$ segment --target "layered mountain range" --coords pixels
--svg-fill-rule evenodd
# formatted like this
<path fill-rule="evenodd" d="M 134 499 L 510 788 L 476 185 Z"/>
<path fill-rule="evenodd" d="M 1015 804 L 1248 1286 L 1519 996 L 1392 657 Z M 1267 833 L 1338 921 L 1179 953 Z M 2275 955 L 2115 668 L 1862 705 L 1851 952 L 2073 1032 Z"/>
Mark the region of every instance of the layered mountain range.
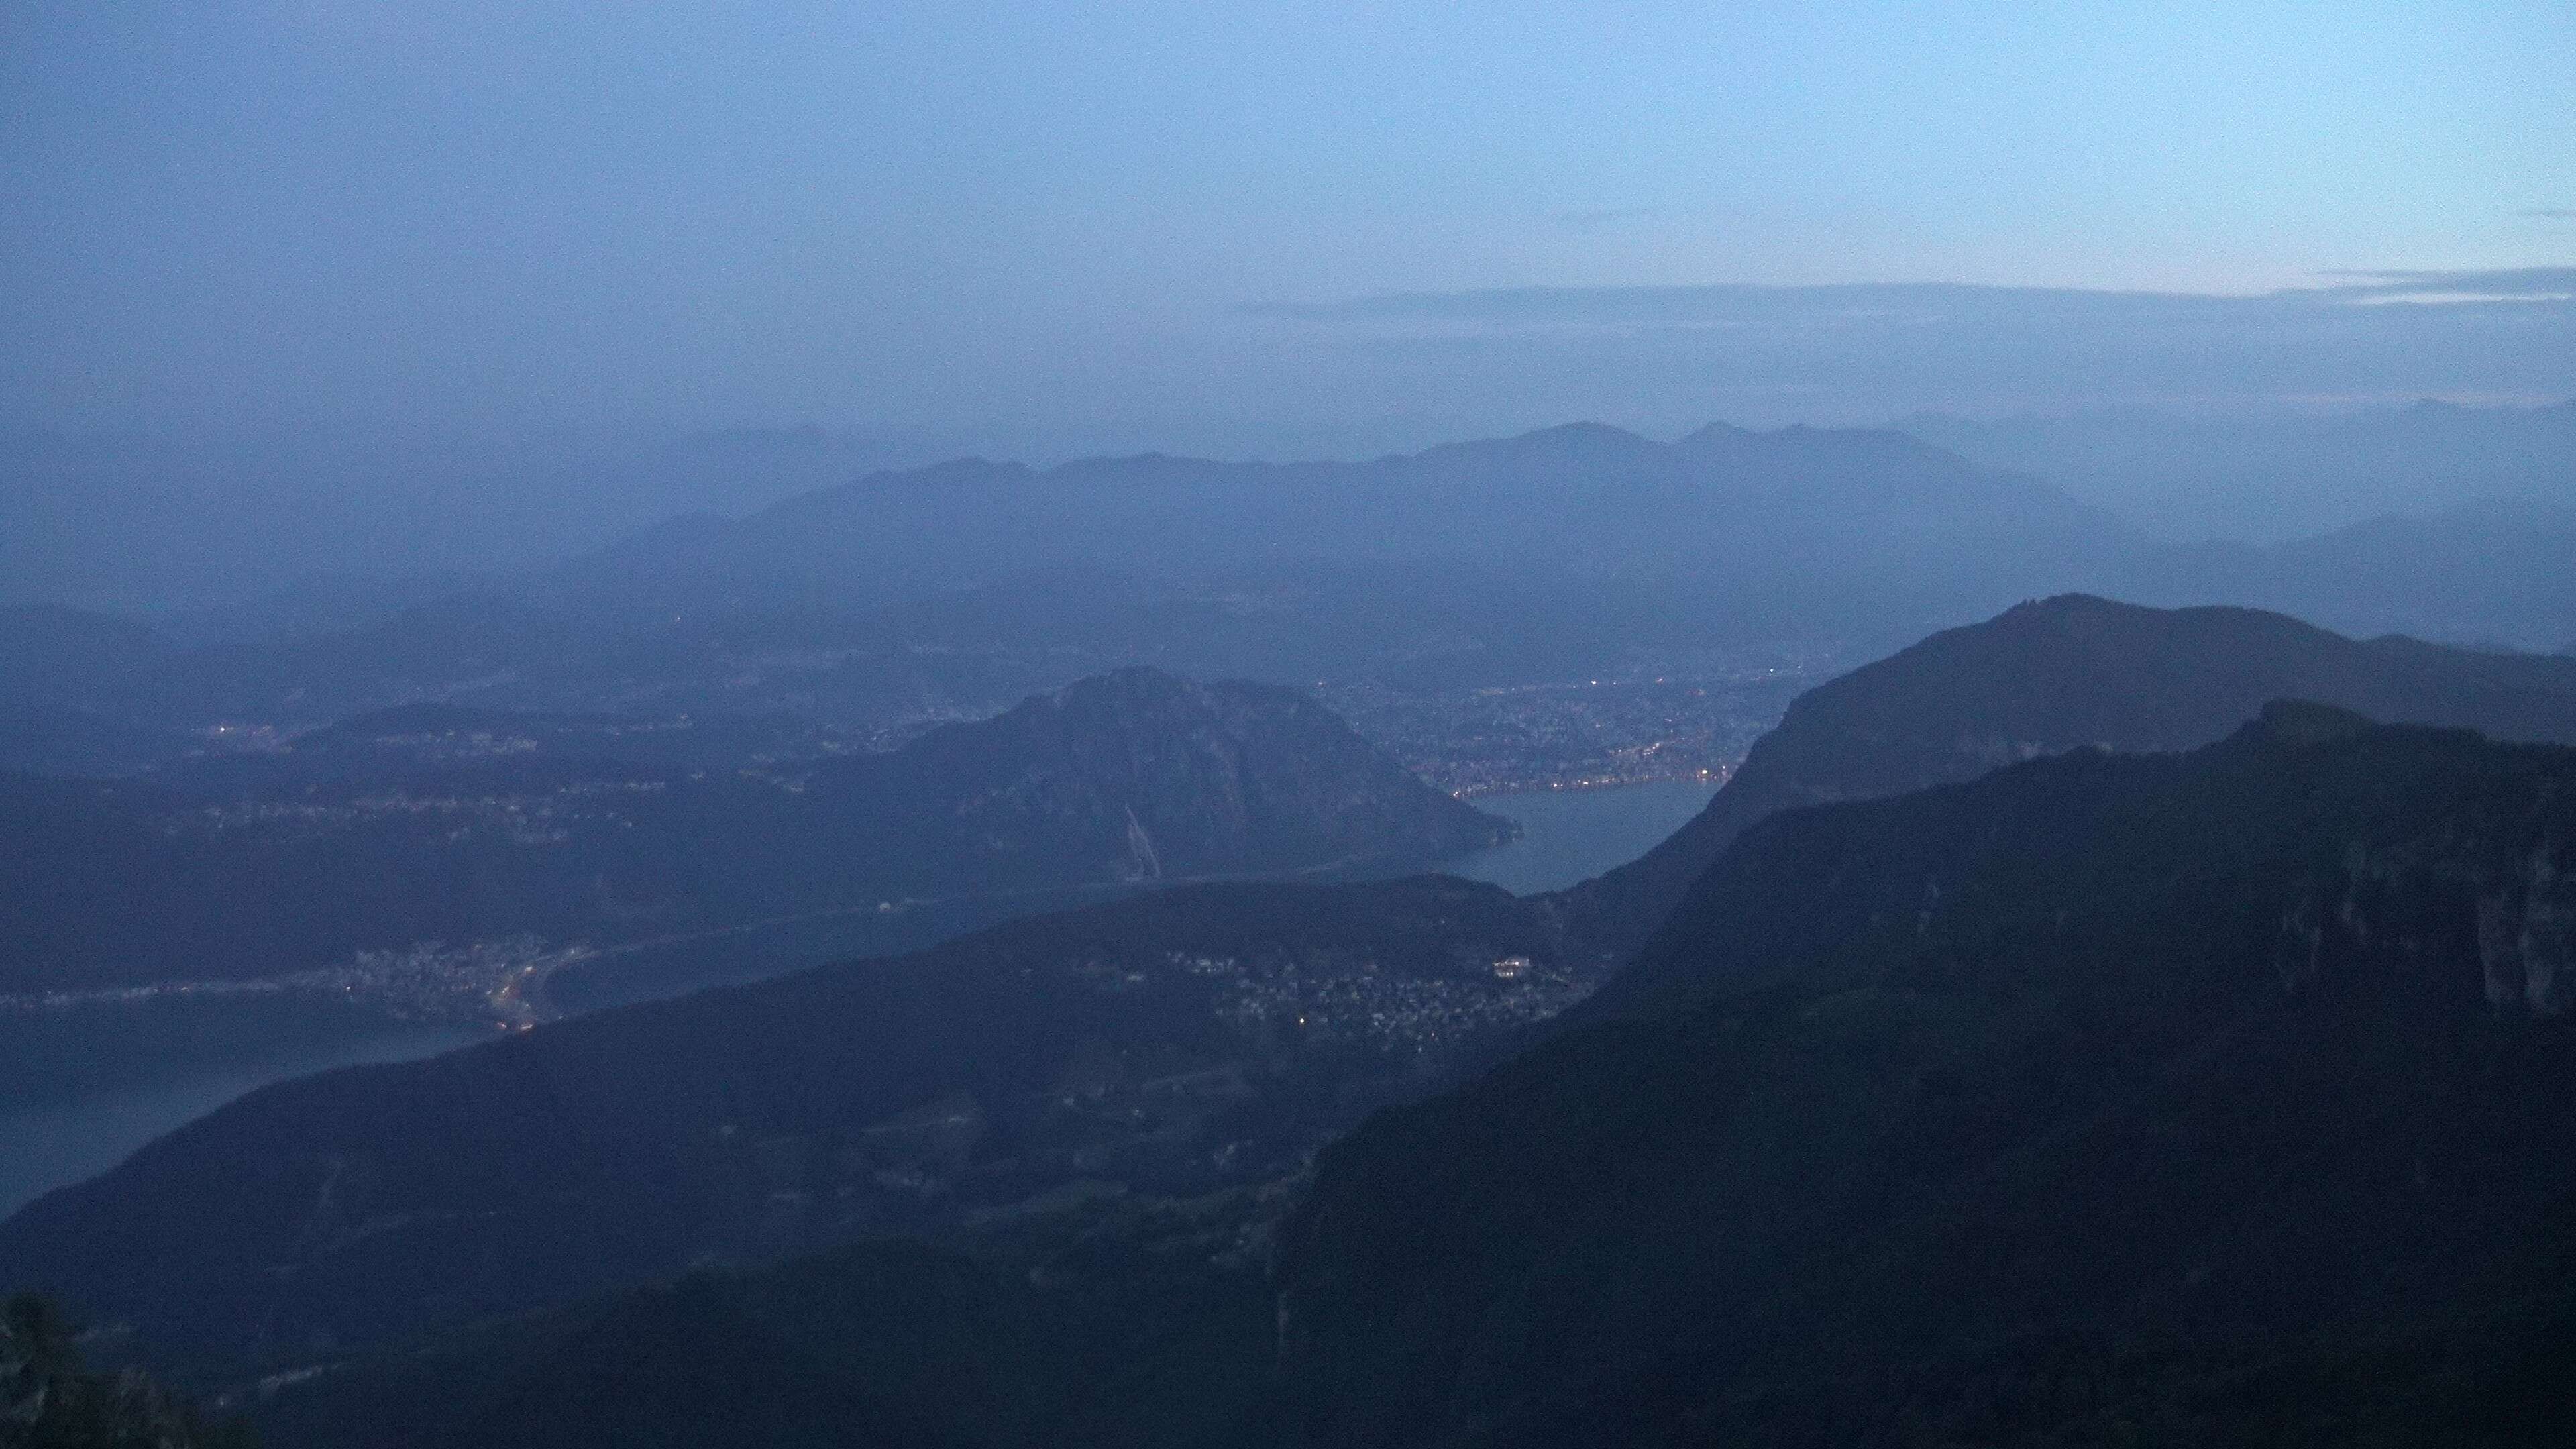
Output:
<path fill-rule="evenodd" d="M 1 701 L 0 759 L 28 769 L 121 770 L 171 758 L 219 726 L 294 732 L 407 701 L 671 718 L 774 712 L 861 729 L 947 713 L 987 714 L 1030 692 L 1129 664 L 1276 682 L 1366 679 L 1452 689 L 1693 668 L 1790 641 L 1864 657 L 2026 599 L 2080 589 L 2172 605 L 2225 601 L 2287 610 L 2348 630 L 2553 647 L 2576 629 L 2576 599 L 2557 564 L 2576 540 L 2564 503 L 2489 504 L 2366 523 L 2278 545 L 2164 543 L 2030 475 L 1980 466 L 1896 431 L 1708 428 L 1668 444 L 1593 424 L 1353 463 L 1239 464 L 1156 456 L 1084 460 L 1046 469 L 970 460 L 868 478 L 791 498 L 741 519 L 691 514 L 550 568 L 471 581 L 437 597 L 387 585 L 384 608 L 344 610 L 339 628 L 300 602 L 277 633 L 185 646 L 125 623 L 48 607 L 0 610 Z"/>
<path fill-rule="evenodd" d="M 1894 432 L 1708 429 L 1670 445 L 1590 424 L 1358 463 L 1234 464 L 1155 456 L 1080 461 L 1045 470 L 967 459 L 793 497 L 747 517 L 683 516 L 566 563 L 324 632 L 187 649 L 56 609 L 0 614 L 0 654 L 44 655 L 62 666 L 18 674 L 23 707 L 76 708 L 165 728 L 248 720 L 298 728 L 417 698 L 519 708 L 679 712 L 786 708 L 821 717 L 877 718 L 925 708 L 978 708 L 1128 663 L 1281 682 L 1352 676 L 1492 684 L 1599 673 L 1628 659 L 1795 637 L 1859 635 L 1892 643 L 2033 591 L 2104 578 L 2127 536 L 2117 523 L 2029 478 L 1983 470 Z"/>
<path fill-rule="evenodd" d="M 2382 514 L 2427 515 L 2501 498 L 2576 503 L 2576 478 L 2567 465 L 2576 448 L 2576 401 L 2537 406 L 2469 406 L 2424 399 L 2410 404 L 2323 414 L 2188 418 L 2139 410 L 1981 421 L 1939 416 L 1911 416 L 1897 425 L 1912 435 L 1983 464 L 2043 476 L 2163 538 L 2277 542 L 2331 532 Z"/>
<path fill-rule="evenodd" d="M 2176 1182 L 2241 1176 L 2264 1116 L 2187 1125 L 2277 1090 L 2289 1120 L 2387 1110 L 2385 1070 L 2462 1103 L 2471 1060 L 2544 1074 L 2564 995 L 2563 751 L 2368 723 L 2326 704 L 2263 708 L 2298 692 L 2522 738 L 2576 738 L 2570 661 L 2344 638 L 2252 610 L 2157 611 L 2070 596 L 1938 637 L 1806 695 L 1700 820 L 1631 873 L 1527 902 L 1461 883 L 1196 887 L 1004 927 L 924 953 L 586 1018 L 427 1063 L 347 1072 L 261 1091 L 0 1226 L 0 1273 L 58 1287 L 216 1382 L 327 1365 L 334 1387 L 286 1397 L 274 1415 L 336 1442 L 362 1419 L 403 1435 L 460 1413 L 491 1443 L 513 1421 L 582 1422 L 623 1342 L 683 1361 L 779 1363 L 783 1400 L 866 1412 L 988 1442 L 1042 1442 L 1077 1417 L 1104 1443 L 1162 1412 L 1219 1442 L 1290 1428 L 1292 1443 L 1553 1442 L 1601 1395 L 1635 1409 L 1618 1433 L 1843 1432 L 1955 1360 L 2007 1395 L 2063 1356 L 2106 1416 L 2218 1391 L 2211 1361 L 2159 1358 L 2168 1339 L 2099 1337 L 2112 1297 L 2024 1320 L 2017 1300 L 1908 1319 L 1921 1339 L 1881 1344 L 1896 1380 L 1855 1380 L 1799 1337 L 1848 1327 L 1764 1304 L 1865 1303 L 1886 1284 L 1831 1276 L 1932 1242 L 1939 1271 L 1990 1272 L 1993 1240 L 1936 1240 L 1991 1188 L 2001 1213 L 2042 1213 L 2059 1187 L 2121 1155 L 2085 1135 L 2167 1089 L 2185 1094 L 2138 1121 Z M 921 1395 L 949 1369 L 833 1366 L 804 1340 L 820 1330 L 799 1275 L 881 1313 L 891 1292 L 936 1342 L 1052 1387 L 997 1421 Z M 1126 800 L 1168 777 L 1201 802 L 1237 777 L 1146 768 L 1112 762 L 977 774 L 979 751 L 937 767 L 973 801 L 1073 800 L 1101 859 L 1124 862 Z M 944 748 L 1006 730 L 1013 761 L 1090 759 L 1075 717 L 1162 712 L 1196 687 L 1129 675 L 923 741 Z M 2512 1239 L 2522 1155 L 2547 1147 L 2537 1107 L 2481 1131 L 2461 1190 L 2490 1196 L 2471 1254 Z M 545 1308 L 710 1261 L 750 1264 L 891 1232 L 945 1244 L 921 1260 L 856 1249 L 812 1268 L 750 1269 L 667 1296 Z M 1060 1330 L 1157 1343 L 1172 1382 L 1101 1398 L 1096 1363 L 1029 1347 Z M 2348 1349 L 2350 1260 L 2300 1260 L 2319 1298 L 2328 1357 Z M 1505 1050 L 1522 1054 L 1457 1094 L 1379 1116 L 1327 1153 L 1310 1192 L 1299 1163 L 1378 1107 L 1427 1097 Z M 2265 1188 L 2261 1242 L 2312 1231 L 2329 1201 Z M 429 732 L 343 735 L 332 749 L 437 751 L 473 736 Z M 1925 1410 L 1946 1433 L 2037 1410 L 1951 1399 Z M 2092 1205 L 2156 1186 L 2084 1180 L 2069 1220 L 2113 1236 Z M 2399 1355 L 2417 1355 L 2444 1307 L 2407 1298 Z M 984 1284 L 952 1312 L 916 1292 L 921 1273 Z M 506 1397 L 442 1400 L 424 1363 Z M 1767 1318 L 1740 1332 L 1708 1316 L 1739 1292 Z M 2293 1358 L 2283 1317 L 2230 1326 Z M 1705 862 L 1657 907 L 1654 879 L 1694 853 Z M 534 752 L 575 747 L 602 726 L 566 721 Z M 2013 1291 L 2072 1267 L 2073 1236 Z M 2522 1333 L 2477 1299 L 2475 1332 Z M 2254 1059 L 2328 1074 L 2276 1081 Z"/>
<path fill-rule="evenodd" d="M 791 600 L 878 590 L 888 597 L 936 592 L 960 578 L 987 582 L 1027 570 L 1083 566 L 1201 574 L 1282 560 L 1397 561 L 1433 556 L 1552 561 L 1591 573 L 1646 568 L 1709 580 L 1786 612 L 1831 583 L 1888 594 L 1883 564 L 1956 546 L 1953 567 L 1920 575 L 1934 592 L 1958 587 L 1976 568 L 1965 547 L 1987 530 L 2003 530 L 2029 558 L 2081 564 L 2110 558 L 2122 535 L 2106 517 L 2025 476 L 1984 470 L 1897 432 L 1794 428 L 1761 434 L 1716 424 L 1667 445 L 1599 424 L 1575 424 L 1507 439 L 1457 444 L 1355 464 L 1231 464 L 1154 455 L 1078 461 L 1043 471 L 974 459 L 870 479 L 788 501 L 743 520 L 682 519 L 572 565 L 553 588 L 627 596 L 641 588 L 673 590 L 667 597 Z"/>
<path fill-rule="evenodd" d="M 943 1247 L 879 1241 L 767 1267 L 703 1269 L 673 1284 L 433 1333 L 390 1352 L 284 1355 L 263 1414 L 281 1442 L 785 1444 L 868 1430 L 888 1443 L 1342 1445 L 2556 1442 L 2572 1400 L 2560 1365 L 2576 1333 L 2576 1143 L 2560 1090 L 2575 1067 L 2575 754 L 2284 702 L 2223 741 L 2183 755 L 2071 751 L 1901 797 L 1793 809 L 1743 831 L 1636 962 L 1513 1061 L 1443 1096 L 1381 1111 L 1276 1186 L 1063 1195 L 942 1232 Z M 358 1305 L 435 1298 L 384 1291 L 425 1240 L 470 1231 L 470 1214 L 356 1216 L 437 1184 L 388 1170 L 370 1113 L 418 1114 L 448 1095 L 416 1070 L 283 1088 L 165 1142 L 116 1176 L 20 1215 L 0 1242 L 10 1265 L 45 1264 L 148 1329 L 304 1330 L 335 1279 Z M 570 1066 L 569 1043 L 676 1024 L 680 1005 L 591 1020 L 433 1065 L 596 1102 L 613 1090 Z M 693 1122 L 721 1160 L 724 1123 L 779 1122 L 763 1075 L 686 1059 L 622 1114 Z M 731 1169 L 741 1219 L 805 1211 L 813 1143 L 794 1134 Z M 560 1139 L 542 1158 L 500 1157 L 533 1204 L 597 1154 Z M 461 1286 L 479 1292 L 544 1263 L 542 1213 Z M 224 1231 L 150 1204 L 275 1202 Z M 965 1133 L 963 1104 L 884 1131 Z M 633 1242 L 622 1211 L 568 1240 Z M 658 1192 L 659 1220 L 709 1194 Z M 1080 921 L 1032 923 L 1089 950 Z M 766 1018 L 771 1041 L 821 1028 Z M 636 1152 L 661 1130 L 598 1138 Z M 413 1245 L 370 1267 L 379 1237 Z"/>
<path fill-rule="evenodd" d="M 125 622 L 46 607 L 0 610 L 0 761 L 61 772 L 140 767 L 207 744 L 216 724 L 298 731 L 407 700 L 661 718 L 773 712 L 870 726 L 940 712 L 983 713 L 1085 674 L 1144 662 L 1202 678 L 1372 678 L 1446 688 L 1672 669 L 1793 638 L 1866 655 L 2013 603 L 2078 587 L 2159 603 L 2253 602 L 2361 631 L 2555 646 L 2576 622 L 2558 566 L 2576 530 L 2554 503 L 2483 505 L 2433 518 L 2390 518 L 2286 544 L 2163 544 L 2027 475 L 1980 467 L 1899 432 L 1707 429 L 1668 444 L 1590 424 L 1349 464 L 1228 464 L 1150 455 L 1032 468 L 968 460 L 832 486 L 739 518 L 683 517 L 558 566 L 460 583 L 442 597 L 388 585 L 385 606 L 322 614 L 298 602 L 274 632 L 189 648 Z"/>

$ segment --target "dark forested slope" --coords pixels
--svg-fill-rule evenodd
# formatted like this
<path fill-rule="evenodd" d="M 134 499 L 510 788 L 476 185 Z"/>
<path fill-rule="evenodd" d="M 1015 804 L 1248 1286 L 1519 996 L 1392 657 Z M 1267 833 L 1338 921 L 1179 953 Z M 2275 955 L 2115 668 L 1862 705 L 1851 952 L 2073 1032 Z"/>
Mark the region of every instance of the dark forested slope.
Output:
<path fill-rule="evenodd" d="M 2564 1105 L 2576 1068 L 2575 751 L 2366 723 L 2320 706 L 2281 706 L 2227 741 L 2184 756 L 2059 755 L 1953 788 L 1777 815 L 1743 833 L 1639 960 L 1559 1038 L 1449 1097 L 1385 1113 L 1327 1153 L 1279 1261 L 1281 1350 L 1304 1442 L 1330 1444 L 2546 1442 L 2571 1402 L 2549 1363 L 2576 1345 L 2576 1122 Z"/>
<path fill-rule="evenodd" d="M 285 1444 L 588 1442 L 593 1425 L 707 1446 L 824 1442 L 864 1433 L 918 1443 L 1418 1446 L 1760 1443 L 1843 1445 L 2557 1444 L 2575 1404 L 2562 1365 L 2576 1342 L 2576 1022 L 2575 751 L 2368 723 L 2322 706 L 2282 705 L 2226 741 L 2187 755 L 2065 754 L 1901 798 L 1791 810 L 1745 831 L 1640 960 L 1543 1045 L 1450 1096 L 1383 1112 L 1323 1154 L 1312 1190 L 1292 1207 L 1271 1188 L 1074 1202 L 950 1234 L 951 1252 L 885 1242 L 449 1333 L 398 1352 L 339 1359 L 264 1410 Z M 713 1391 L 730 1380 L 759 1391 L 736 1409 Z"/>
<path fill-rule="evenodd" d="M 2282 615 L 2241 608 L 2153 609 L 2076 594 L 2019 605 L 1991 621 L 1943 632 L 1801 695 L 1699 817 L 1640 860 L 1567 892 L 1567 905 L 1597 937 L 1631 945 L 1641 943 L 1738 832 L 1775 811 L 1804 804 L 1877 797 L 1975 777 L 2007 763 L 2087 745 L 2122 752 L 2190 749 L 2228 734 L 2273 698 L 2315 699 L 2383 720 L 2469 727 L 2501 739 L 2576 742 L 2576 666 L 2566 659 L 2443 648 L 2397 637 L 2357 641 Z"/>
<path fill-rule="evenodd" d="M 422 1063 L 345 1070 L 263 1089 L 159 1141 L 100 1179 L 43 1198 L 0 1227 L 0 1281 L 46 1287 L 184 1357 L 233 1365 L 314 1354 L 488 1313 L 516 1311 L 714 1258 L 757 1257 L 875 1234 L 927 1229 L 1133 1192 L 1180 1196 L 1280 1175 L 1372 1106 L 1436 1087 L 1457 1048 L 1554 1013 L 1596 980 L 1603 960 L 1561 932 L 1551 911 L 1494 888 L 1433 876 L 1379 885 L 1215 885 L 1177 889 L 1087 911 L 1027 919 L 930 950 L 576 1019 Z"/>

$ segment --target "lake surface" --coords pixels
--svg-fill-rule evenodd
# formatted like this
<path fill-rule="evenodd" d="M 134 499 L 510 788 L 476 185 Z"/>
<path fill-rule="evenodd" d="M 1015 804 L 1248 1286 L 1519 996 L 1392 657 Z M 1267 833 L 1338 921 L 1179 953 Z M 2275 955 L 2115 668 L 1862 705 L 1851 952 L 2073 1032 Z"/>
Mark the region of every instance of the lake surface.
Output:
<path fill-rule="evenodd" d="M 330 1001 L 274 1000 L 247 1002 L 92 1006 L 0 1018 L 0 1073 L 12 1088 L 0 1104 L 0 1219 L 46 1192 L 106 1171 L 154 1139 L 262 1085 L 336 1067 L 423 1057 L 493 1036 L 488 1028 L 399 1022 L 360 1014 Z"/>
<path fill-rule="evenodd" d="M 46 1192 L 105 1172 L 151 1141 L 259 1087 L 341 1066 L 419 1059 L 495 1037 L 488 1025 L 407 1023 L 325 997 L 245 994 L 88 1004 L 66 1009 L 0 1013 L 0 1219 Z M 616 951 L 559 972 L 548 990 L 555 1004 L 569 1015 L 677 995 L 713 985 L 761 979 L 821 963 L 918 949 L 1013 916 L 1115 898 L 1131 887 L 1029 893 L 924 906 L 885 916 L 863 910 Z"/>
<path fill-rule="evenodd" d="M 1638 858 L 1700 812 L 1718 787 L 1718 782 L 1693 779 L 1603 788 L 1556 790 L 1475 797 L 1471 802 L 1478 808 L 1513 819 L 1522 826 L 1522 838 L 1445 865 L 1450 874 L 1497 884 L 1520 895 L 1562 889 Z"/>

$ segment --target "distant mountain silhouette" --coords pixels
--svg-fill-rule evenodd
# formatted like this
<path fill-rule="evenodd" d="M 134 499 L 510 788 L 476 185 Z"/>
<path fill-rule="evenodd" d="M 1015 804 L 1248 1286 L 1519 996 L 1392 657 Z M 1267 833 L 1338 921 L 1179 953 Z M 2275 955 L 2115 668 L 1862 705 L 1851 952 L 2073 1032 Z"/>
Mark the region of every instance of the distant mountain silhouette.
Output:
<path fill-rule="evenodd" d="M 268 976 L 342 962 L 357 950 L 534 935 L 606 943 L 787 916 L 949 898 L 1311 869 L 1420 865 L 1508 838 L 1510 826 L 1420 782 L 1302 694 L 1269 685 L 1194 683 L 1138 668 L 1074 684 L 987 721 L 943 727 L 889 754 L 852 756 L 764 774 L 694 767 L 647 737 L 630 751 L 607 725 L 415 709 L 328 731 L 280 756 L 216 763 L 160 781 L 45 780 L 0 774 L 12 827 L 0 841 L 0 991 Z"/>
<path fill-rule="evenodd" d="M 1191 578 L 1278 560 L 1353 562 L 1460 556 L 1605 570 L 1680 571 L 1701 591 L 1769 607 L 1919 608 L 1979 595 L 2040 568 L 2102 568 L 2127 537 L 2105 517 L 2026 477 L 1982 471 L 1903 435 L 1792 428 L 1763 434 L 1716 426 L 1670 446 L 1594 423 L 1356 463 L 1232 464 L 1154 455 L 1078 461 L 1047 470 L 967 459 L 791 499 L 743 520 L 678 519 L 565 569 L 553 586 L 579 594 L 657 599 L 682 607 L 827 599 L 870 603 L 1035 568 L 1078 566 Z M 1913 565 L 1901 579 L 1882 567 L 1899 556 Z"/>
<path fill-rule="evenodd" d="M 2523 499 L 2576 507 L 2576 405 L 2472 407 L 2430 401 L 2317 415 L 2186 417 L 2140 410 L 1980 421 L 1938 416 L 1909 417 L 1895 425 L 1912 435 L 1988 466 L 2042 477 L 2164 539 L 2272 542 L 2322 534 L 2384 514 L 2431 514 L 2493 499 Z"/>
<path fill-rule="evenodd" d="M 1565 893 L 1566 904 L 1594 937 L 1640 944 L 1739 832 L 1767 815 L 1801 805 L 1892 795 L 1938 783 L 1967 780 L 2014 761 L 2089 745 L 2120 751 L 2173 751 L 2202 745 L 2228 734 L 2272 698 L 2323 700 L 2383 720 L 2473 727 L 2501 739 L 2576 742 L 2576 667 L 2566 659 L 2448 649 L 2394 637 L 2359 642 L 2279 614 L 2239 608 L 2154 609 L 2072 594 L 2020 605 L 1987 622 L 1941 633 L 1801 695 L 1699 816 L 1641 859 Z"/>
<path fill-rule="evenodd" d="M 2575 1340 L 2576 1136 L 2560 1090 L 2576 1069 L 2575 750 L 2490 744 L 2466 733 L 2379 727 L 2322 706 L 2295 706 L 2191 755 L 2062 754 L 1950 788 L 1778 814 L 1742 833 L 1635 966 L 1569 1018 L 1564 1035 L 1446 1098 L 1384 1113 L 1326 1154 L 1277 1260 L 1280 1360 L 1301 1444 L 2249 1442 L 2549 1443 L 2575 1403 L 2557 1366 Z"/>
<path fill-rule="evenodd" d="M 2280 609 L 2356 632 L 2401 631 L 2455 641 L 2544 649 L 2561 638 L 2576 613 L 2576 580 L 2562 562 L 2576 552 L 2576 502 L 2492 501 L 2417 515 L 2386 515 L 2312 537 L 2267 546 L 2221 545 L 2178 546 L 2142 551 L 2120 588 L 2126 596 L 2164 604 L 2226 603 Z"/>
<path fill-rule="evenodd" d="M 1789 643 L 1864 656 L 2033 597 L 2081 589 L 2161 604 L 2230 604 L 2278 609 L 2350 632 L 2552 648 L 2576 629 L 2576 591 L 2560 564 L 2576 538 L 2565 503 L 2527 500 L 2409 513 L 2276 545 L 2163 543 L 2032 475 L 1983 466 L 1894 430 L 1705 428 L 1672 444 L 1582 423 L 1359 462 L 1231 463 L 1156 455 L 1078 460 L 1046 469 L 969 458 L 804 492 L 742 518 L 686 513 L 559 564 L 428 599 L 424 580 L 321 583 L 223 624 L 184 620 L 193 635 L 238 641 L 162 652 L 131 669 L 21 671 L 24 704 L 87 708 L 153 731 L 187 731 L 226 721 L 297 729 L 408 701 L 666 717 L 779 712 L 872 723 L 924 712 L 990 712 L 1029 692 L 1130 664 L 1277 682 L 1366 679 L 1432 688 L 1482 687 L 1671 667 Z M 283 620 L 368 619 L 357 627 L 282 638 Z"/>
<path fill-rule="evenodd" d="M 199 743 L 138 702 L 181 654 L 177 647 L 138 621 L 45 603 L 0 608 L 0 770 L 45 773 L 124 773 L 186 754 Z"/>
<path fill-rule="evenodd" d="M 506 573 L 459 570 L 433 573 L 387 574 L 310 573 L 240 602 L 178 610 L 152 615 L 155 628 L 176 642 L 189 647 L 276 644 L 312 636 L 368 630 L 400 617 L 404 612 L 457 597 L 502 593 L 513 580 Z"/>
<path fill-rule="evenodd" d="M 132 772 L 185 756 L 202 745 L 200 740 L 174 731 L 157 729 L 81 706 L 37 704 L 15 707 L 0 706 L 0 769 L 52 775 L 112 775 Z"/>
<path fill-rule="evenodd" d="M 1710 428 L 1672 445 L 1588 423 L 1356 463 L 1232 464 L 1162 456 L 1080 460 L 1043 470 L 970 458 L 801 494 L 742 518 L 684 514 L 560 565 L 425 600 L 416 580 L 387 581 L 379 607 L 345 579 L 272 600 L 234 623 L 187 621 L 198 634 L 241 641 L 176 651 L 109 700 L 67 696 L 80 677 L 38 668 L 22 676 L 40 703 L 92 705 L 158 727 L 195 728 L 225 719 L 299 728 L 410 700 L 576 711 L 883 713 L 919 697 L 993 709 L 1022 693 L 1129 663 L 1280 682 L 1361 676 L 1487 685 L 1595 675 L 1628 660 L 1800 638 L 1893 643 L 2034 592 L 2107 580 L 2134 540 L 2119 524 L 2032 479 L 1981 470 L 1897 433 Z M 302 637 L 277 637 L 278 621 L 339 616 L 371 622 Z"/>
<path fill-rule="evenodd" d="M 874 440 L 813 429 L 733 429 L 658 438 L 650 427 L 611 438 L 471 438 L 416 421 L 381 427 L 341 427 L 309 416 L 277 429 L 223 437 L 162 433 L 46 435 L 0 428 L 0 602 L 52 599 L 173 614 L 174 637 L 253 639 L 304 626 L 356 628 L 384 611 L 387 598 L 421 603 L 420 585 L 548 565 L 670 515 L 715 507 L 751 508 L 900 461 L 921 461 L 955 449 L 918 441 Z"/>
<path fill-rule="evenodd" d="M 166 662 L 174 648 L 147 626 L 105 614 L 52 605 L 0 606 L 0 708 L 44 704 L 76 708 L 97 706 L 107 698 L 121 698 L 145 674 Z"/>

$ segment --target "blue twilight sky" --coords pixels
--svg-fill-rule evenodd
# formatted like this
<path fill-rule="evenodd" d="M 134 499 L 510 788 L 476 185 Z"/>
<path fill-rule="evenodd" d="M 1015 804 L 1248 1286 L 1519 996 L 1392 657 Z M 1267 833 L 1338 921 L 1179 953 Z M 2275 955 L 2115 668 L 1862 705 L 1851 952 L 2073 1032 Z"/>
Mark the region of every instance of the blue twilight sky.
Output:
<path fill-rule="evenodd" d="M 1587 415 L 1652 427 L 2154 403 L 2317 403 L 2423 394 L 2525 400 L 2576 394 L 2576 6 L 2564 4 L 1757 5 L 917 4 L 14 0 L 0 17 L 0 429 L 70 432 L 422 427 L 498 435 L 802 423 L 1047 456 L 1107 446 L 1330 454 Z M 2216 295 L 2237 304 L 1956 291 L 1757 293 L 1741 287 L 1893 282 Z M 2340 287 L 2288 329 L 2267 292 Z M 2419 285 L 2390 271 L 2478 274 Z"/>

